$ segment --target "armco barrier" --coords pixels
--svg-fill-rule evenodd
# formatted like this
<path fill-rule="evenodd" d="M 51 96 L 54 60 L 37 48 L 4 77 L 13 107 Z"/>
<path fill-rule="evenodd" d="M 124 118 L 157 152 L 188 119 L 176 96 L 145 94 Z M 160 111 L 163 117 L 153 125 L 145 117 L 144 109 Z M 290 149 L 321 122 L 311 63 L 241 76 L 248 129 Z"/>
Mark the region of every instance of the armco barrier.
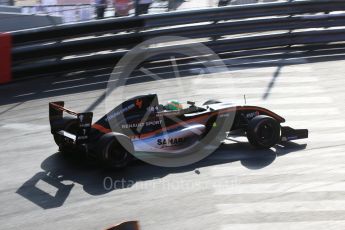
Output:
<path fill-rule="evenodd" d="M 170 35 L 203 40 L 205 44 L 218 53 L 241 51 L 298 45 L 305 47 L 309 46 L 326 47 L 335 42 L 345 42 L 345 14 L 340 11 L 345 11 L 345 1 L 333 0 L 305 0 L 293 2 L 279 2 L 198 10 L 119 18 L 42 28 L 17 32 L 13 33 L 12 64 L 13 79 L 19 79 L 27 77 L 65 73 L 92 68 L 111 67 L 130 49 L 141 42 L 154 37 Z M 112 50 L 106 54 L 99 54 L 99 52 Z"/>
<path fill-rule="evenodd" d="M 308 1 L 282 2 L 259 4 L 239 6 L 232 6 L 217 8 L 206 9 L 187 11 L 173 12 L 135 17 L 117 18 L 91 22 L 85 22 L 74 24 L 60 25 L 55 27 L 51 26 L 43 28 L 23 31 L 19 32 L 13 34 L 13 42 L 16 46 L 22 43 L 26 43 L 57 40 L 67 38 L 109 33 L 119 31 L 126 31 L 132 29 L 145 29 L 166 26 L 183 25 L 191 23 L 212 22 L 226 20 L 234 20 L 249 18 L 276 16 L 281 16 L 313 14 L 322 12 L 345 11 L 345 1 L 339 0 L 306 0 Z"/>
<path fill-rule="evenodd" d="M 322 15 L 318 16 L 304 16 L 277 18 L 260 19 L 256 20 L 229 22 L 218 24 L 200 25 L 177 28 L 168 28 L 145 32 L 111 36 L 91 38 L 80 40 L 42 46 L 42 44 L 13 48 L 13 62 L 20 61 L 32 60 L 52 57 L 82 53 L 86 51 L 90 52 L 94 51 L 112 49 L 130 49 L 145 40 L 159 36 L 179 36 L 191 38 L 201 38 L 219 36 L 225 36 L 230 34 L 234 34 L 264 32 L 280 30 L 289 30 L 314 28 L 335 27 L 345 25 L 345 15 Z"/>
<path fill-rule="evenodd" d="M 11 35 L 8 33 L 0 33 L 0 84 L 9 82 L 12 80 L 11 61 L 11 50 L 12 42 Z"/>

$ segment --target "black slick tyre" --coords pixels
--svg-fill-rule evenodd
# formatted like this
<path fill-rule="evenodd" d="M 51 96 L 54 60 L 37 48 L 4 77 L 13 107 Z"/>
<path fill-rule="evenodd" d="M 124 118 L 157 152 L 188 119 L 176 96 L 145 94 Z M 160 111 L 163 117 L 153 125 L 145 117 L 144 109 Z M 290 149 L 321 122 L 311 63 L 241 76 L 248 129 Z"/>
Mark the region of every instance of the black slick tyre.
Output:
<path fill-rule="evenodd" d="M 255 117 L 251 120 L 249 122 L 247 130 L 247 137 L 250 144 L 257 148 L 262 149 L 268 149 L 272 147 L 278 143 L 280 139 L 280 133 L 281 129 L 280 124 L 273 118 L 268 116 L 262 115 L 260 115 Z"/>
<path fill-rule="evenodd" d="M 98 142 L 96 149 L 97 153 L 97 155 L 101 163 L 104 168 L 113 170 L 114 169 L 122 169 L 126 167 L 130 162 L 133 158 L 131 154 L 123 147 L 116 134 L 114 133 L 107 133 L 102 136 Z"/>

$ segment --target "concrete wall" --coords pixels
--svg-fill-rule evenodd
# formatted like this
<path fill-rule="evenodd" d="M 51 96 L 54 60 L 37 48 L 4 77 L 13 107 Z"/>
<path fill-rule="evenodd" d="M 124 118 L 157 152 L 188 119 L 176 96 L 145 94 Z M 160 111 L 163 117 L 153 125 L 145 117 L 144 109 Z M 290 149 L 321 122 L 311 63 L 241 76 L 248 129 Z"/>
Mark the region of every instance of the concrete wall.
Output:
<path fill-rule="evenodd" d="M 20 30 L 33 28 L 60 24 L 62 23 L 62 18 L 60 17 L 44 15 L 33 15 L 14 13 L 6 13 L 0 12 L 0 32 L 4 32 Z"/>

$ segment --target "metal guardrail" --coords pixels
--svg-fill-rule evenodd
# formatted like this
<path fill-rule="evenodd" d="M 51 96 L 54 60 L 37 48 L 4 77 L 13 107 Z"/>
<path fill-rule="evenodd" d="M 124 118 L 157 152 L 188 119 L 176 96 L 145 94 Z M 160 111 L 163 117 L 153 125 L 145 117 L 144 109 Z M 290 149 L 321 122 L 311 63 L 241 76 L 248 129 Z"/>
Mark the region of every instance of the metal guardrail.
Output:
<path fill-rule="evenodd" d="M 92 22 L 35 29 L 17 32 L 12 34 L 13 44 L 12 54 L 13 66 L 12 71 L 14 78 L 18 78 L 55 73 L 63 71 L 68 72 L 98 67 L 113 66 L 128 50 L 141 42 L 154 37 L 166 35 L 182 36 L 188 38 L 209 39 L 204 43 L 216 52 L 226 52 L 295 45 L 326 45 L 333 42 L 345 41 L 345 29 L 340 28 L 345 26 L 345 14 L 340 13 L 334 14 L 327 14 L 331 12 L 345 11 L 345 1 L 330 1 L 314 0 L 306 1 L 260 4 L 176 12 L 145 16 L 110 19 Z M 77 57 L 83 54 L 103 51 L 112 49 L 115 53 L 90 55 L 86 57 Z M 69 55 L 77 56 L 70 59 L 60 59 Z M 261 32 L 270 32 L 271 34 L 262 35 Z M 234 39 L 233 35 L 243 35 Z"/>
<path fill-rule="evenodd" d="M 200 38 L 231 35 L 236 34 L 274 31 L 279 30 L 292 30 L 299 29 L 320 28 L 333 27 L 345 25 L 345 15 L 327 15 L 303 17 L 274 18 L 235 22 L 230 22 L 219 24 L 214 24 L 191 26 L 179 28 L 171 28 L 139 33 L 126 34 L 80 40 L 42 46 L 41 44 L 27 47 L 19 47 L 13 49 L 13 61 L 19 61 L 39 59 L 43 57 L 51 57 L 76 54 L 78 53 L 91 52 L 110 49 L 129 49 L 141 42 L 148 39 L 159 36 L 181 36 L 191 38 Z"/>

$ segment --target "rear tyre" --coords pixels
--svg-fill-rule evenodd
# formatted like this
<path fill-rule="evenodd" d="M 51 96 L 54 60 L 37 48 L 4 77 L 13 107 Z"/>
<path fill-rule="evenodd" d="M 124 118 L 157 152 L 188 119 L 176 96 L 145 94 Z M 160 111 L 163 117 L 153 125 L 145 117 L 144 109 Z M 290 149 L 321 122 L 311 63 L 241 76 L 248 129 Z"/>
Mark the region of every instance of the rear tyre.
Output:
<path fill-rule="evenodd" d="M 212 99 L 210 100 L 209 100 L 203 103 L 203 105 L 208 105 L 212 104 L 223 103 L 221 101 Z"/>
<path fill-rule="evenodd" d="M 78 130 L 78 122 L 76 119 L 69 117 L 65 117 L 60 121 L 61 123 L 61 129 L 70 133 L 75 134 Z M 61 135 L 56 133 L 57 134 L 53 134 L 55 143 L 58 145 L 59 149 L 60 152 L 63 153 L 71 152 L 72 151 L 70 147 L 71 147 L 71 145 L 65 142 L 65 138 Z"/>
<path fill-rule="evenodd" d="M 268 116 L 262 115 L 260 115 L 255 117 L 249 122 L 247 132 L 247 136 L 249 143 L 253 145 L 254 147 L 262 149 L 268 149 L 272 147 L 278 143 L 280 139 L 280 133 L 281 129 L 280 124 L 273 118 Z"/>
<path fill-rule="evenodd" d="M 101 162 L 102 166 L 103 166 L 107 169 L 122 169 L 126 167 L 133 158 L 131 154 L 124 148 L 118 140 L 118 139 L 115 133 L 109 133 L 102 136 L 99 141 L 96 148 L 97 154 Z"/>

